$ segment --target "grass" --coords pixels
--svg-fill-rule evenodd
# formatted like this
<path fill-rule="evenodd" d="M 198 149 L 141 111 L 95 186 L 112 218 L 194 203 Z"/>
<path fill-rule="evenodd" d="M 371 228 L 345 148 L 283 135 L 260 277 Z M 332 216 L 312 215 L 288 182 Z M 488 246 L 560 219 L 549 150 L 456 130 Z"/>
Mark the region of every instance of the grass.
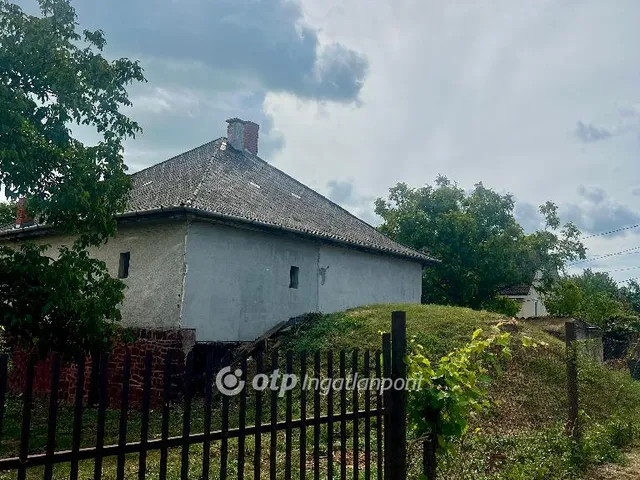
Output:
<path fill-rule="evenodd" d="M 628 371 L 615 369 L 580 358 L 579 367 L 580 406 L 585 432 L 585 443 L 578 459 L 563 430 L 568 410 L 563 320 L 520 321 L 514 336 L 525 334 L 548 345 L 544 348 L 530 349 L 514 348 L 514 355 L 505 372 L 498 376 L 491 385 L 490 394 L 494 406 L 473 419 L 470 432 L 458 446 L 458 454 L 441 464 L 441 479 L 568 479 L 581 478 L 583 470 L 590 465 L 621 460 L 620 448 L 627 446 L 637 435 L 640 424 L 640 383 L 632 380 Z M 389 331 L 391 311 L 406 310 L 408 336 L 415 336 L 417 342 L 423 345 L 432 361 L 437 361 L 441 356 L 468 341 L 474 329 L 490 327 L 503 319 L 499 315 L 462 308 L 430 305 L 377 305 L 324 316 L 308 327 L 295 332 L 286 339 L 286 346 L 295 350 L 379 349 L 380 331 Z M 420 454 L 412 459 L 414 469 L 418 468 Z"/>
<path fill-rule="evenodd" d="M 524 333 L 549 345 L 545 348 L 529 349 L 515 348 L 513 358 L 504 372 L 494 380 L 490 392 L 495 407 L 474 417 L 470 431 L 457 447 L 458 455 L 441 458 L 440 479 L 463 480 L 578 479 L 589 465 L 621 461 L 620 449 L 635 439 L 640 421 L 640 382 L 633 382 L 627 372 L 580 360 L 580 402 L 586 431 L 584 445 L 578 455 L 562 431 L 567 410 L 564 344 L 559 338 L 559 322 L 520 322 L 514 335 Z M 378 305 L 317 317 L 280 340 L 280 349 L 297 352 L 371 350 L 380 350 L 381 332 L 389 330 L 392 310 L 407 311 L 408 334 L 424 346 L 430 358 L 435 361 L 452 349 L 468 341 L 474 329 L 490 327 L 500 321 L 500 315 L 460 308 L 424 305 Z M 16 455 L 19 440 L 21 415 L 19 398 L 8 400 L 0 457 Z M 36 402 L 32 424 L 30 451 L 41 452 L 46 444 L 47 400 Z M 71 442 L 72 408 L 63 407 L 59 414 L 57 435 L 58 449 L 70 448 Z M 84 416 L 83 446 L 90 446 L 95 442 L 96 410 L 88 409 Z M 117 443 L 119 412 L 108 411 L 105 444 Z M 190 478 L 200 478 L 202 446 L 192 446 L 190 452 Z M 201 400 L 195 399 L 192 411 L 191 431 L 195 433 L 203 430 L 203 408 Z M 128 441 L 136 441 L 139 436 L 141 418 L 139 412 L 130 412 L 128 420 Z M 170 435 L 180 435 L 182 426 L 182 409 L 176 405 L 171 410 Z M 170 451 L 169 479 L 180 478 L 180 448 Z M 270 436 L 264 434 L 261 461 L 262 476 L 268 477 Z M 211 478 L 219 478 L 220 445 L 212 443 Z M 147 478 L 158 478 L 159 453 L 149 452 Z M 150 415 L 151 438 L 160 436 L 161 412 L 153 410 Z M 279 433 L 276 444 L 280 479 L 285 455 L 284 433 Z M 410 445 L 412 473 L 416 474 L 419 467 L 419 445 L 413 441 Z M 127 457 L 126 478 L 137 478 L 137 454 Z M 229 479 L 236 477 L 236 440 L 231 440 Z M 115 459 L 104 459 L 103 478 L 115 478 Z M 231 399 L 229 424 L 237 426 L 238 412 L 237 396 Z M 253 439 L 248 439 L 245 449 L 248 476 L 254 453 Z M 81 462 L 81 478 L 93 478 L 93 461 Z M 292 457 L 295 473 L 298 466 L 299 438 L 294 432 Z M 322 428 L 321 442 L 322 468 L 326 468 L 326 429 Z M 250 395 L 247 407 L 247 423 L 253 423 L 254 398 Z M 59 465 L 53 478 L 66 478 L 69 465 Z M 219 402 L 214 409 L 214 430 L 221 426 Z M 294 389 L 294 419 L 299 415 L 299 391 Z M 28 478 L 42 478 L 42 469 L 29 469 Z M 279 402 L 277 418 L 284 419 L 284 402 Z M 307 439 L 308 450 L 313 444 L 313 429 L 309 428 Z M 262 421 L 269 422 L 269 408 L 265 402 Z M 308 395 L 307 412 L 313 412 L 313 395 Z M 360 452 L 363 448 L 364 430 L 360 424 Z M 352 437 L 352 424 L 347 423 L 347 436 Z M 347 455 L 352 458 L 353 446 L 350 442 Z M 0 474 L 0 478 L 13 478 L 14 474 L 4 476 Z M 375 445 L 375 429 L 371 435 Z M 310 454 L 306 461 L 312 466 Z"/>

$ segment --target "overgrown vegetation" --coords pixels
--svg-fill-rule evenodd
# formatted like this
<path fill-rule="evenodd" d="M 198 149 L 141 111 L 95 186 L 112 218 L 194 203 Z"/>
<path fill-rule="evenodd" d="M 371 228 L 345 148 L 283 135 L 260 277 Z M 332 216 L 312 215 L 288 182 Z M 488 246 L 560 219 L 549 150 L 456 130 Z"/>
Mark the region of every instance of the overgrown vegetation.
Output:
<path fill-rule="evenodd" d="M 637 439 L 640 425 L 640 383 L 631 380 L 628 370 L 618 370 L 581 358 L 579 367 L 580 404 L 585 432 L 582 447 L 576 451 L 564 432 L 567 410 L 565 347 L 563 341 L 545 332 L 540 321 L 515 323 L 513 332 L 518 336 L 525 335 L 536 342 L 544 342 L 546 346 L 533 349 L 522 347 L 520 342 L 514 342 L 511 359 L 506 365 L 505 370 L 492 381 L 488 391 L 492 407 L 472 414 L 467 432 L 459 441 L 453 443 L 452 454 L 442 457 L 439 466 L 439 478 L 454 480 L 581 479 L 587 467 L 608 462 L 622 461 L 621 450 Z M 408 334 L 424 345 L 425 356 L 435 365 L 449 352 L 466 344 L 477 328 L 488 329 L 502 321 L 502 316 L 486 312 L 453 307 L 426 305 L 384 305 L 361 308 L 325 316 L 289 337 L 286 345 L 299 350 L 329 349 L 379 349 L 379 332 L 389 330 L 390 315 L 393 310 L 406 310 Z M 422 448 L 416 444 L 410 449 L 414 454 L 411 465 L 415 476 L 420 471 Z"/>
<path fill-rule="evenodd" d="M 511 317 L 513 317 L 517 315 L 520 309 L 520 304 L 515 300 L 511 298 L 506 297 L 499 295 L 497 295 L 492 298 L 482 303 L 482 309 L 488 311 L 505 315 Z"/>
<path fill-rule="evenodd" d="M 545 299 L 545 305 L 548 311 L 553 315 L 579 318 L 593 324 L 610 331 L 637 331 L 640 324 L 638 316 L 640 305 L 638 301 L 640 290 L 640 285 L 634 281 L 623 287 L 619 287 L 618 283 L 606 272 L 595 272 L 587 269 L 580 275 L 568 276 L 561 279 L 554 285 Z"/>

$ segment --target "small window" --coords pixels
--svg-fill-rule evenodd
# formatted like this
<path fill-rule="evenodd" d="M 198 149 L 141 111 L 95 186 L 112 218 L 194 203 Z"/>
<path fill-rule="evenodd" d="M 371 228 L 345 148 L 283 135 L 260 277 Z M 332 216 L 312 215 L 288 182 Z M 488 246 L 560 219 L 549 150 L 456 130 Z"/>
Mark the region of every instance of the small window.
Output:
<path fill-rule="evenodd" d="M 119 267 L 118 274 L 118 278 L 128 278 L 129 274 L 130 252 L 125 252 L 121 253 L 120 252 Z"/>
<path fill-rule="evenodd" d="M 293 288 L 297 289 L 298 287 L 299 271 L 299 267 L 295 266 L 291 266 L 290 269 L 290 281 L 289 288 Z"/>

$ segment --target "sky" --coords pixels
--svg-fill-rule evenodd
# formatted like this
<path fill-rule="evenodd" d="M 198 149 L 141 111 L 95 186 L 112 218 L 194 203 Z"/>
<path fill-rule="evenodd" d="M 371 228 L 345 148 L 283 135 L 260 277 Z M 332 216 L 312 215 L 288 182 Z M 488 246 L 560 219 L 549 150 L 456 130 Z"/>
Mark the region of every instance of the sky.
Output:
<path fill-rule="evenodd" d="M 380 223 L 373 211 L 373 201 L 398 182 L 421 187 L 442 173 L 466 189 L 479 182 L 516 198 L 516 216 L 528 232 L 541 226 L 537 206 L 550 199 L 559 205 L 562 218 L 576 223 L 588 236 L 640 223 L 640 28 L 640 3 L 636 0 L 504 0 L 444 2 L 429 0 L 116 0 L 75 0 L 80 27 L 105 30 L 108 56 L 140 59 L 149 83 L 129 88 L 134 107 L 127 113 L 141 124 L 145 133 L 126 143 L 125 160 L 133 172 L 226 134 L 225 118 L 238 117 L 260 123 L 259 156 L 373 224 Z M 578 265 L 611 272 L 617 280 L 640 277 L 640 228 L 584 239 L 591 257 L 638 249 Z M 92 133 L 79 128 L 76 135 L 90 142 Z M 26 9 L 34 10 L 35 1 L 21 0 Z"/>

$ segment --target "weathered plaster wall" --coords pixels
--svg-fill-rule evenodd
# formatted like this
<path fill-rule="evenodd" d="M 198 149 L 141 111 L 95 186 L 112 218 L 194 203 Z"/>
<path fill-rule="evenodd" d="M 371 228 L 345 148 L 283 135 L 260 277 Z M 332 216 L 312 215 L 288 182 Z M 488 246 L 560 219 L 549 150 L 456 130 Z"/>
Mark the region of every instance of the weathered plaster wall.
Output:
<path fill-rule="evenodd" d="M 333 312 L 356 306 L 378 303 L 416 303 L 420 302 L 422 266 L 418 263 L 359 252 L 355 250 L 329 247 L 319 243 L 237 228 L 194 222 L 189 227 L 187 239 L 187 271 L 182 321 L 182 328 L 195 328 L 198 341 L 224 341 L 253 340 L 281 321 L 309 312 Z M 299 266 L 299 285 L 297 289 L 289 288 L 289 274 L 291 266 Z"/>
<path fill-rule="evenodd" d="M 92 256 L 105 262 L 111 275 L 117 278 L 120 252 L 130 252 L 129 277 L 122 280 L 127 286 L 124 303 L 121 308 L 123 326 L 134 326 L 142 328 L 163 329 L 178 328 L 184 272 L 184 257 L 186 221 L 165 221 L 161 223 L 142 222 L 119 227 L 117 235 L 99 248 L 93 248 L 90 252 Z M 73 237 L 60 235 L 37 238 L 35 243 L 52 245 L 50 253 L 53 257 L 61 245 L 72 245 Z"/>
<path fill-rule="evenodd" d="M 187 272 L 182 320 L 182 327 L 195 328 L 198 341 L 226 341 L 253 340 L 278 323 L 291 317 L 317 310 L 317 248 L 314 244 L 259 232 L 198 222 L 190 224 L 187 240 Z M 299 266 L 299 284 L 297 289 L 289 288 L 290 266 Z"/>
<path fill-rule="evenodd" d="M 319 275 L 319 311 L 329 313 L 363 305 L 382 303 L 419 303 L 421 298 L 422 266 L 418 263 L 386 256 L 363 253 L 355 250 L 345 249 L 322 245 L 319 250 L 319 264 L 320 274 L 325 268 L 324 279 Z"/>
<path fill-rule="evenodd" d="M 90 254 L 106 263 L 110 273 L 117 277 L 120 253 L 130 252 L 129 278 L 123 279 L 127 287 L 122 307 L 123 325 L 152 329 L 195 328 L 197 341 L 242 341 L 253 340 L 281 321 L 309 312 L 332 312 L 363 305 L 379 303 L 416 303 L 420 301 L 422 268 L 419 263 L 327 245 L 317 242 L 257 231 L 196 221 L 164 221 L 156 223 L 144 222 L 121 225 L 116 236 Z M 50 236 L 39 239 L 39 243 L 50 243 L 55 250 L 61 245 L 71 245 L 72 237 Z M 289 288 L 291 266 L 299 267 L 298 288 Z"/>
<path fill-rule="evenodd" d="M 520 306 L 520 310 L 516 316 L 519 318 L 524 318 L 545 317 L 549 315 L 544 304 L 543 296 L 532 286 L 526 296 L 507 296 L 519 302 Z"/>

